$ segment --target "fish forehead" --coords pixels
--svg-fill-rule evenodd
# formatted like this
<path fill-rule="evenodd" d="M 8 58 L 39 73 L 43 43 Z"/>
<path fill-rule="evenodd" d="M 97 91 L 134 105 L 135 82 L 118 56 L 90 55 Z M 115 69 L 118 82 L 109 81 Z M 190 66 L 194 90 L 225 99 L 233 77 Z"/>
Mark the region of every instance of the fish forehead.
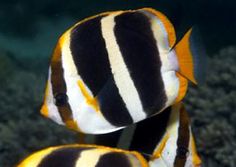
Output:
<path fill-rule="evenodd" d="M 43 115 L 45 116 L 49 118 L 50 118 L 55 121 L 59 124 L 64 124 L 60 115 L 57 107 L 54 103 L 55 99 L 54 101 L 54 96 L 52 91 L 51 74 L 51 68 L 49 68 L 49 72 L 48 77 L 47 86 L 45 96 L 44 104 L 43 105 L 45 111 L 46 109 L 47 113 L 43 113 L 41 114 L 45 114 L 47 115 Z"/>

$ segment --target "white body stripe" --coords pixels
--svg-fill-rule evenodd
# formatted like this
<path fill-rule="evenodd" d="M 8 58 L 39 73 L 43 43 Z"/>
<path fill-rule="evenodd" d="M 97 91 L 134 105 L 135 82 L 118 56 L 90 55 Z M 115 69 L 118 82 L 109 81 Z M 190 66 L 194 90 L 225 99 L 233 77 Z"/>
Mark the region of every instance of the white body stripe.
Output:
<path fill-rule="evenodd" d="M 181 105 L 180 104 L 172 106 L 172 109 L 170 117 L 168 124 L 167 133 L 169 133 L 169 137 L 170 136 L 166 143 L 165 147 L 162 154 L 163 159 L 168 166 L 169 167 L 170 167 L 174 166 L 175 156 L 176 158 L 177 142 L 178 138 L 179 120 L 179 113 Z"/>
<path fill-rule="evenodd" d="M 151 162 L 152 166 L 155 167 L 162 164 L 163 167 L 170 167 L 174 166 L 175 156 L 176 158 L 177 142 L 178 136 L 179 120 L 179 116 L 180 104 L 175 104 L 171 109 L 171 113 L 167 126 L 166 134 L 169 136 L 166 142 L 163 150 L 161 154 L 161 157 Z M 160 145 L 157 145 L 157 146 L 154 151 L 155 153 L 159 146 Z"/>
<path fill-rule="evenodd" d="M 62 61 L 62 65 L 64 72 L 64 79 L 66 84 L 67 94 L 70 106 L 72 111 L 73 117 L 74 118 L 76 118 L 76 114 L 75 111 L 78 110 L 81 103 L 84 102 L 85 99 L 82 94 L 78 86 L 77 81 L 81 80 L 81 78 L 78 74 L 76 67 L 73 60 L 71 52 L 69 46 L 70 46 L 69 35 L 68 30 L 63 36 L 63 43 L 61 47 Z M 79 122 L 78 125 L 79 126 L 80 126 Z"/>
<path fill-rule="evenodd" d="M 115 16 L 119 14 L 120 13 L 115 13 L 117 14 L 112 14 L 106 17 L 101 20 L 102 34 L 105 41 L 106 46 L 108 54 L 110 65 L 114 78 L 116 84 L 120 94 L 131 116 L 135 122 L 139 121 L 145 118 L 146 118 L 146 114 L 143 109 L 138 93 L 132 80 L 130 75 L 123 58 L 118 45 L 116 41 L 116 38 L 114 32 L 115 22 L 114 20 Z"/>
<path fill-rule="evenodd" d="M 195 164 L 194 163 L 194 158 L 193 160 L 194 156 L 193 158 L 194 154 L 193 156 L 195 149 L 194 151 L 192 147 L 194 145 L 192 144 L 196 144 L 191 142 L 195 139 L 191 139 L 193 138 L 191 127 L 189 127 L 189 131 L 191 135 L 190 136 L 188 149 L 189 151 L 188 156 L 186 160 L 185 167 L 194 167 L 197 165 Z"/>
<path fill-rule="evenodd" d="M 168 107 L 173 104 L 178 95 L 180 84 L 178 77 L 176 75 L 175 71 L 171 71 L 167 72 L 160 73 L 162 74 L 162 78 L 164 83 L 165 92 L 167 97 L 167 101 L 166 102 L 165 107 Z"/>
<path fill-rule="evenodd" d="M 151 22 L 151 28 L 158 47 L 159 55 L 162 64 L 161 69 L 161 73 L 164 85 L 165 91 L 167 97 L 167 101 L 166 102 L 165 107 L 171 106 L 178 95 L 179 89 L 179 85 L 180 85 L 178 77 L 176 76 L 176 72 L 178 69 L 178 63 L 177 58 L 174 52 L 170 51 L 170 45 L 168 39 L 168 35 L 162 22 L 158 17 L 148 12 L 144 11 L 143 13 L 144 13 L 150 18 Z"/>
<path fill-rule="evenodd" d="M 75 118 L 78 123 L 79 121 L 80 128 L 82 131 L 91 134 L 103 134 L 112 132 L 124 128 L 122 127 L 116 127 L 110 124 L 101 114 L 97 112 L 85 102 L 81 104 L 80 103 L 80 108 L 75 111 L 75 114 L 80 115 Z"/>
<path fill-rule="evenodd" d="M 98 162 L 100 157 L 106 153 L 110 152 L 110 151 L 103 149 L 93 149 L 91 150 L 86 150 L 81 152 L 80 156 L 77 161 L 75 167 L 95 167 Z"/>
<path fill-rule="evenodd" d="M 73 119 L 77 122 L 78 126 L 82 132 L 93 134 L 107 133 L 110 132 L 120 129 L 112 125 L 104 118 L 102 114 L 94 110 L 87 102 L 87 101 L 83 95 L 78 85 L 79 80 L 83 82 L 84 83 L 78 73 L 75 65 L 73 59 L 69 46 L 70 46 L 69 35 L 71 34 L 67 33 L 66 33 L 64 37 L 64 42 L 62 48 L 62 64 L 64 71 L 64 78 L 66 83 L 67 91 L 67 95 L 69 99 L 69 103 L 71 107 L 73 115 Z M 92 96 L 91 92 L 86 85 L 85 83 L 84 85 L 85 87 L 87 92 Z"/>
<path fill-rule="evenodd" d="M 147 11 L 143 10 L 141 10 L 145 15 L 149 17 L 150 21 L 152 27 L 151 27 L 155 37 L 156 41 L 158 41 L 158 49 L 160 54 L 164 53 L 168 53 L 170 50 L 171 49 L 168 41 L 168 36 L 167 31 L 166 31 L 164 26 L 161 20 L 154 15 Z"/>
<path fill-rule="evenodd" d="M 165 135 L 168 134 L 169 138 L 168 138 L 160 157 L 156 159 L 149 161 L 149 163 L 150 167 L 173 167 L 176 156 L 177 145 L 177 141 L 179 136 L 179 127 L 180 119 L 180 109 L 182 105 L 183 104 L 179 103 L 172 106 L 171 113 L 168 123 L 167 130 Z M 192 131 L 190 125 L 189 126 L 189 136 L 188 151 L 189 149 L 184 167 L 194 167 L 200 165 L 201 162 L 194 147 L 195 147 L 195 143 L 193 142 L 193 138 Z M 156 146 L 154 153 L 155 153 L 158 148 L 162 146 L 158 145 Z"/>
<path fill-rule="evenodd" d="M 48 94 L 45 101 L 46 105 L 48 108 L 48 117 L 52 119 L 56 122 L 61 125 L 65 125 L 64 124 L 62 120 L 56 105 L 55 105 L 53 101 L 54 99 L 53 93 L 52 91 L 51 76 L 51 68 L 49 68 L 48 81 Z"/>
<path fill-rule="evenodd" d="M 165 162 L 161 156 L 160 158 L 149 161 L 149 166 L 152 167 L 173 167 L 171 166 L 167 166 Z"/>

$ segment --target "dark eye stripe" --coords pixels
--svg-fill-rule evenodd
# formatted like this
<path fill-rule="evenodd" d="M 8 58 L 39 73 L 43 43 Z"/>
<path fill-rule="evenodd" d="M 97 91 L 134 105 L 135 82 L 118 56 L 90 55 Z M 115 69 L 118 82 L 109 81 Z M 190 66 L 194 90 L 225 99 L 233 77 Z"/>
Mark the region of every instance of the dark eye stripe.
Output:
<path fill-rule="evenodd" d="M 55 94 L 55 102 L 56 106 L 63 106 L 67 104 L 68 102 L 68 96 L 66 94 L 62 93 L 59 93 Z"/>
<path fill-rule="evenodd" d="M 51 63 L 51 78 L 52 90 L 54 98 L 56 98 L 56 95 L 61 94 L 67 95 L 66 94 L 67 90 L 66 88 L 66 84 L 64 78 L 64 73 L 62 65 L 61 54 L 61 50 L 59 42 L 56 48 L 55 48 Z M 72 114 L 70 106 L 68 102 L 65 103 L 65 104 L 57 106 L 58 110 L 63 122 L 67 122 L 68 120 L 72 120 Z"/>

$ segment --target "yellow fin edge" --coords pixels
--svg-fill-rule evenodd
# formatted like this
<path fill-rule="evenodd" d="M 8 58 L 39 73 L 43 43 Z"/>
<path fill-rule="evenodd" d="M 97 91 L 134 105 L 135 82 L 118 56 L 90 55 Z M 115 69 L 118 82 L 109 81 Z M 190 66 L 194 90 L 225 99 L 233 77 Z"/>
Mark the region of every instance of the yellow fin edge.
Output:
<path fill-rule="evenodd" d="M 51 147 L 43 149 L 34 153 L 30 155 L 16 166 L 19 167 L 32 167 L 37 166 L 44 157 L 49 154 L 53 151 L 57 149 L 64 148 L 72 147 L 75 148 L 83 147 L 88 148 L 94 147 L 96 149 L 101 149 L 107 151 L 122 153 L 126 154 L 130 154 L 134 156 L 138 159 L 142 166 L 143 167 L 147 167 L 149 166 L 148 163 L 141 154 L 135 151 L 130 151 L 114 148 L 103 146 L 94 145 L 86 144 L 72 144 L 70 145 L 64 145 Z"/>
<path fill-rule="evenodd" d="M 145 10 L 153 14 L 159 18 L 162 22 L 163 23 L 166 30 L 168 34 L 168 38 L 170 47 L 172 48 L 174 45 L 176 41 L 176 35 L 174 27 L 168 18 L 162 13 L 152 8 L 143 8 L 140 10 Z"/>
<path fill-rule="evenodd" d="M 197 152 L 195 141 L 193 136 L 191 133 L 191 145 L 192 155 L 192 159 L 194 166 L 195 167 L 199 167 L 200 166 L 202 162 Z"/>
<path fill-rule="evenodd" d="M 154 152 L 152 157 L 151 160 L 154 160 L 160 158 L 163 151 L 165 147 L 166 143 L 169 138 L 169 134 L 167 134 L 169 133 L 165 134 L 163 138 L 162 139 L 162 140 L 158 146 L 158 147 L 155 152 Z"/>

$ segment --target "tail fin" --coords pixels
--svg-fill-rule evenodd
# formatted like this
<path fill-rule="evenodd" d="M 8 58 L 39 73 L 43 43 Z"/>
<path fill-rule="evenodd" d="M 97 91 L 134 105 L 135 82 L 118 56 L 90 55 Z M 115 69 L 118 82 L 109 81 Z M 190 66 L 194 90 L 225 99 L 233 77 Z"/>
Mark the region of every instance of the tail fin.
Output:
<path fill-rule="evenodd" d="M 202 42 L 199 31 L 196 27 L 192 27 L 177 44 L 174 49 L 175 49 L 179 64 L 179 73 L 191 81 L 196 84 L 198 83 L 202 83 L 203 82 L 205 78 L 205 74 L 206 60 L 207 59 L 205 50 L 202 44 Z"/>

